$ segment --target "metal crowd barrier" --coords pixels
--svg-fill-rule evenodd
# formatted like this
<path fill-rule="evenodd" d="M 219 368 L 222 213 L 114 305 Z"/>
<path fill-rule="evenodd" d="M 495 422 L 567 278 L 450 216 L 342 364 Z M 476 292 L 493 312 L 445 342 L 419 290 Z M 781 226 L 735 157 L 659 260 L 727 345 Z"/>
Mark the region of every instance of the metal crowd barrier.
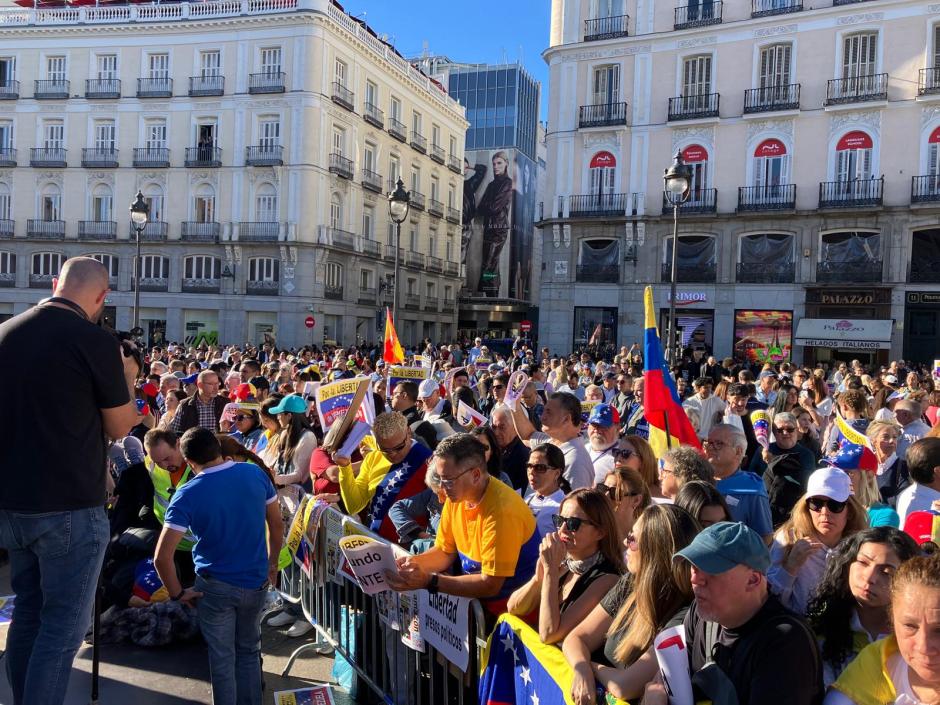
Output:
<path fill-rule="evenodd" d="M 316 629 L 317 641 L 304 644 L 292 653 L 282 675 L 287 676 L 299 656 L 308 651 L 322 652 L 325 648 L 331 648 L 351 665 L 360 681 L 388 705 L 469 705 L 477 702 L 479 673 L 487 636 L 484 612 L 479 600 L 471 600 L 468 627 L 472 638 L 466 674 L 426 642 L 423 654 L 402 644 L 401 633 L 381 621 L 376 596 L 365 595 L 355 582 L 337 575 L 337 583 L 327 575 L 328 549 L 326 525 L 328 521 L 341 522 L 344 535 L 355 534 L 367 536 L 384 543 L 389 543 L 353 519 L 330 507 L 319 516 L 311 550 L 313 559 L 310 579 L 294 562 L 282 572 L 280 591 L 285 601 L 301 605 L 304 616 Z M 308 527 L 307 540 L 313 539 L 314 527 Z"/>

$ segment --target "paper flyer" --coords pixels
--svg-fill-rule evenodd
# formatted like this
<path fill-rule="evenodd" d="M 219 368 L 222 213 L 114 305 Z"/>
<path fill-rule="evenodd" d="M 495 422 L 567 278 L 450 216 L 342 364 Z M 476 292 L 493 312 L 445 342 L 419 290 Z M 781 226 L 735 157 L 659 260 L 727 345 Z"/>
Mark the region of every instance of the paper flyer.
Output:
<path fill-rule="evenodd" d="M 424 653 L 425 649 L 425 641 L 421 634 L 420 627 L 420 617 L 418 603 L 418 592 L 399 593 L 399 621 L 401 628 L 401 640 L 404 645 L 416 651 Z"/>
<path fill-rule="evenodd" d="M 274 705 L 334 705 L 334 700 L 332 692 L 332 688 L 328 685 L 315 685 L 310 687 L 287 691 L 278 691 L 274 693 Z"/>
<path fill-rule="evenodd" d="M 529 380 L 528 375 L 524 372 L 520 370 L 513 373 L 509 378 L 506 392 L 503 401 L 512 411 L 516 411 L 517 401 L 521 396 Z"/>
<path fill-rule="evenodd" d="M 653 645 L 667 693 L 669 697 L 670 705 L 694 705 L 693 695 L 684 626 L 679 625 L 659 633 L 655 638 Z"/>
<path fill-rule="evenodd" d="M 385 578 L 386 570 L 397 574 L 397 566 L 391 545 L 365 536 L 349 536 L 340 539 L 339 544 L 347 563 L 362 591 L 368 595 L 373 595 L 390 589 Z"/>
<path fill-rule="evenodd" d="M 478 412 L 461 400 L 458 400 L 458 404 L 456 418 L 457 423 L 468 430 L 482 426 L 487 423 L 487 418 L 482 414 Z"/>

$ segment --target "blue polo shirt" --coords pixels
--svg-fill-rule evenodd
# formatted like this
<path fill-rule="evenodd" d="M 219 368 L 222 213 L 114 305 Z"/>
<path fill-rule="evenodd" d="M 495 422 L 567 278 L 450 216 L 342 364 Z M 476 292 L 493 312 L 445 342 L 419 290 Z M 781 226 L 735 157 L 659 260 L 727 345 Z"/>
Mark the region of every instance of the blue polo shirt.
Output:
<path fill-rule="evenodd" d="M 268 556 L 266 530 L 266 506 L 278 500 L 271 481 L 259 467 L 253 464 L 228 461 L 200 472 L 174 493 L 166 512 L 165 526 L 183 532 L 189 530 L 196 540 L 192 553 L 197 574 L 247 589 L 258 589 L 266 583 L 268 571 Z"/>

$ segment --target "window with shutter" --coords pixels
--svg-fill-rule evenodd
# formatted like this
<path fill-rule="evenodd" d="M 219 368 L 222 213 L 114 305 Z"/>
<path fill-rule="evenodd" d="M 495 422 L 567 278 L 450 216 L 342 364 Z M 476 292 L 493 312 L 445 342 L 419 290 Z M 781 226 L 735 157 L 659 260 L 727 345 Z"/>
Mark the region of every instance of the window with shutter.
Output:
<path fill-rule="evenodd" d="M 149 78 L 154 79 L 164 79 L 169 78 L 169 55 L 164 53 L 159 54 L 149 54 Z"/>
<path fill-rule="evenodd" d="M 598 105 L 615 103 L 619 102 L 620 78 L 620 66 L 616 64 L 594 68 L 593 93 L 593 104 Z"/>

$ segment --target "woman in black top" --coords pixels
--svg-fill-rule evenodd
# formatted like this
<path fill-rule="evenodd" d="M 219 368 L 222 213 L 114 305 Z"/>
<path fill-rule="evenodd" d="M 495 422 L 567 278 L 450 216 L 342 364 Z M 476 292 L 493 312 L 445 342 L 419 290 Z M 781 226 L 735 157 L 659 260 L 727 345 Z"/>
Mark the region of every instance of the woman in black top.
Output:
<path fill-rule="evenodd" d="M 560 642 L 579 623 L 585 618 L 599 601 L 614 585 L 625 569 L 618 543 L 618 533 L 611 503 L 604 494 L 594 489 L 580 489 L 568 495 L 561 503 L 558 514 L 552 518 L 557 532 L 546 534 L 542 542 L 535 575 L 510 596 L 507 607 L 509 613 L 524 617 L 538 610 L 538 629 L 541 640 L 548 644 Z"/>

